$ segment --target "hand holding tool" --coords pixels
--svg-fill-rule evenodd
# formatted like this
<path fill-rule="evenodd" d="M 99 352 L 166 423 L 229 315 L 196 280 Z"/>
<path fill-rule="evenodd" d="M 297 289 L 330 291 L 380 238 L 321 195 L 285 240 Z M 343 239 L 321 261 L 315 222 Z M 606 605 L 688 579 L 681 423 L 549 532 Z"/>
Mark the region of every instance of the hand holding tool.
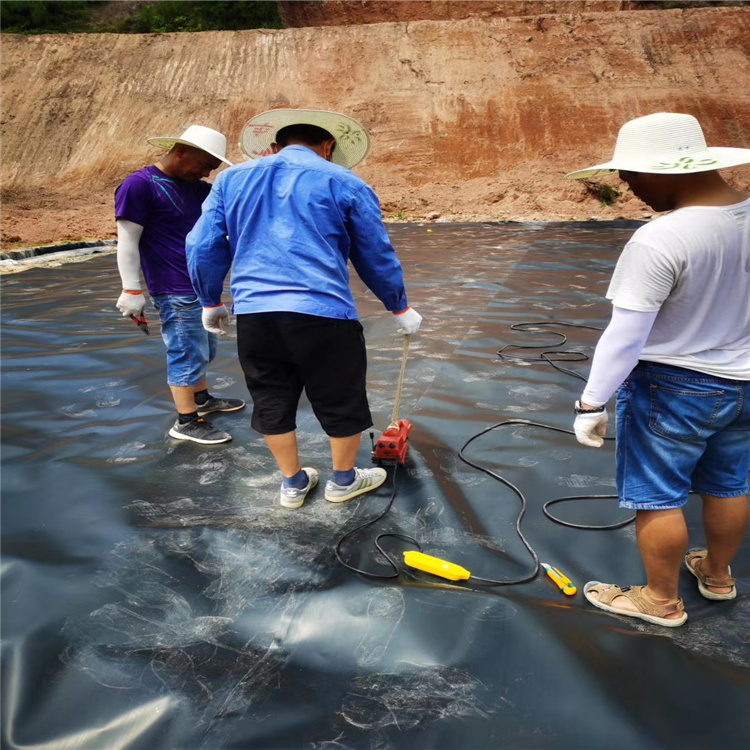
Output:
<path fill-rule="evenodd" d="M 404 311 L 392 313 L 396 322 L 402 332 L 407 335 L 416 333 L 420 326 L 422 321 L 422 316 L 411 307 L 407 307 Z"/>
<path fill-rule="evenodd" d="M 219 305 L 208 307 L 203 307 L 202 316 L 202 321 L 204 329 L 211 333 L 224 336 L 223 323 L 229 321 L 229 314 L 225 305 L 221 302 Z"/>
<path fill-rule="evenodd" d="M 603 438 L 606 432 L 606 428 L 608 421 L 608 414 L 604 406 L 595 410 L 588 410 L 580 407 L 580 402 L 576 401 L 575 412 L 574 430 L 576 438 L 580 444 L 592 447 L 601 447 L 604 441 Z"/>
<path fill-rule="evenodd" d="M 572 596 L 577 592 L 577 588 L 562 572 L 546 563 L 540 563 L 547 573 L 547 574 L 566 595 Z"/>
<path fill-rule="evenodd" d="M 123 317 L 130 317 L 134 316 L 139 317 L 142 315 L 145 305 L 145 299 L 141 291 L 129 290 L 123 290 L 116 303 L 117 309 L 121 311 Z"/>
<path fill-rule="evenodd" d="M 141 311 L 140 317 L 135 317 L 137 316 L 131 314 L 130 317 L 143 332 L 146 335 L 150 335 L 150 331 L 145 317 Z"/>

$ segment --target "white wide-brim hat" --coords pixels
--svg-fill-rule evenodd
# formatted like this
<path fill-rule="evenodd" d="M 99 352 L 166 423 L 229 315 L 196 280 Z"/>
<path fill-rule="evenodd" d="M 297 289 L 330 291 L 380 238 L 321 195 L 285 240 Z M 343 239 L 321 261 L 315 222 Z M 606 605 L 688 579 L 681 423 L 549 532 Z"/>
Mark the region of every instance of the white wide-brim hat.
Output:
<path fill-rule="evenodd" d="M 215 130 L 199 125 L 191 125 L 178 137 L 171 136 L 167 137 L 156 137 L 147 139 L 149 144 L 165 149 L 170 149 L 176 144 L 181 144 L 197 148 L 205 152 L 231 166 L 232 164 L 226 157 L 226 150 L 227 140 L 223 134 Z"/>
<path fill-rule="evenodd" d="M 331 158 L 333 162 L 349 169 L 354 167 L 363 160 L 370 150 L 370 136 L 366 129 L 355 120 L 345 115 L 331 111 L 298 109 L 277 109 L 264 112 L 253 117 L 245 124 L 240 137 L 240 147 L 249 158 L 254 159 L 271 154 L 271 144 L 275 142 L 277 132 L 288 125 L 306 124 L 314 125 L 328 131 L 335 139 L 336 145 Z"/>
<path fill-rule="evenodd" d="M 703 132 L 696 118 L 691 115 L 676 113 L 656 113 L 629 121 L 621 127 L 617 139 L 614 154 L 610 161 L 566 174 L 566 179 L 578 179 L 587 178 L 601 172 L 609 172 L 621 170 L 644 173 L 677 174 L 687 174 L 722 169 L 750 163 L 750 149 L 717 147 L 707 147 Z"/>

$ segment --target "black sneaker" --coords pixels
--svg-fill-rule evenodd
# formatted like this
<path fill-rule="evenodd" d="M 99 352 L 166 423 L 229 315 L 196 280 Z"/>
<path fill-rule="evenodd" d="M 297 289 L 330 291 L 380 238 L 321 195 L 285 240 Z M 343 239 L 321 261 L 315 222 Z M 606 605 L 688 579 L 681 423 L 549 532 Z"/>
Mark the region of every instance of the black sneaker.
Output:
<path fill-rule="evenodd" d="M 217 444 L 227 442 L 232 439 L 230 435 L 214 427 L 207 421 L 200 417 L 189 422 L 180 424 L 179 419 L 169 431 L 169 436 L 179 440 L 186 440 L 204 444 Z"/>
<path fill-rule="evenodd" d="M 239 399 L 221 398 L 210 396 L 206 402 L 197 406 L 197 412 L 200 417 L 210 413 L 217 412 L 231 412 L 243 409 L 246 405 L 244 401 Z"/>

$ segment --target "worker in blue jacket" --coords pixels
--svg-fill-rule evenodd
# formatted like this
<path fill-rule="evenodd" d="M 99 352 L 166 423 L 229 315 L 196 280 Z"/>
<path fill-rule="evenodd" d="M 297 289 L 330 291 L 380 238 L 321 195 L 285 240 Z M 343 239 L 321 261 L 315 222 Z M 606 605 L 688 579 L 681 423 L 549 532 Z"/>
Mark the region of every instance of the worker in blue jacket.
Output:
<path fill-rule="evenodd" d="M 355 467 L 362 432 L 373 424 L 366 393 L 366 348 L 349 283 L 349 260 L 361 279 L 391 313 L 400 333 L 415 334 L 423 318 L 407 302 L 402 269 L 382 221 L 380 206 L 374 191 L 350 170 L 369 152 L 370 138 L 364 126 L 340 113 L 313 110 L 277 109 L 254 116 L 242 131 L 241 146 L 250 159 L 219 174 L 187 243 L 188 270 L 203 307 L 203 322 L 206 330 L 220 334 L 229 314 L 221 299 L 224 280 L 231 267 L 231 295 L 237 317 L 238 355 L 253 402 L 252 426 L 263 435 L 283 476 L 279 502 L 286 508 L 298 508 L 318 482 L 318 470 L 300 465 L 296 432 L 296 413 L 303 388 L 322 427 L 329 437 L 333 472 L 325 487 L 325 500 L 340 503 L 375 489 L 385 481 L 384 469 Z"/>

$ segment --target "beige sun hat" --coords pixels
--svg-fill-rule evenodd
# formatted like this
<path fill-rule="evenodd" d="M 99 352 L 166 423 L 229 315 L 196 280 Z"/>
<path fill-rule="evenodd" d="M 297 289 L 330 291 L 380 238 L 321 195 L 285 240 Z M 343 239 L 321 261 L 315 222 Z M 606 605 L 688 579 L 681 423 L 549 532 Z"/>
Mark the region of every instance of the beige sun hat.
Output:
<path fill-rule="evenodd" d="M 370 136 L 366 129 L 357 121 L 345 115 L 331 111 L 300 109 L 276 109 L 264 112 L 253 117 L 248 121 L 241 132 L 240 141 L 241 150 L 250 158 L 255 159 L 271 154 L 271 147 L 279 130 L 289 125 L 304 124 L 314 125 L 328 131 L 335 138 L 336 146 L 331 158 L 333 162 L 349 169 L 354 167 L 363 160 L 370 150 Z"/>
<path fill-rule="evenodd" d="M 613 156 L 610 161 L 566 174 L 566 179 L 588 178 L 598 173 L 621 170 L 645 173 L 686 174 L 722 169 L 750 163 L 750 149 L 717 147 L 707 147 L 703 132 L 697 119 L 691 115 L 676 113 L 656 113 L 629 121 L 622 126 L 618 135 Z"/>
<path fill-rule="evenodd" d="M 183 144 L 197 148 L 205 152 L 231 166 L 232 164 L 226 157 L 226 149 L 227 141 L 225 136 L 218 131 L 199 125 L 191 125 L 178 137 L 156 137 L 147 139 L 149 144 L 165 149 L 170 149 L 176 144 Z"/>

